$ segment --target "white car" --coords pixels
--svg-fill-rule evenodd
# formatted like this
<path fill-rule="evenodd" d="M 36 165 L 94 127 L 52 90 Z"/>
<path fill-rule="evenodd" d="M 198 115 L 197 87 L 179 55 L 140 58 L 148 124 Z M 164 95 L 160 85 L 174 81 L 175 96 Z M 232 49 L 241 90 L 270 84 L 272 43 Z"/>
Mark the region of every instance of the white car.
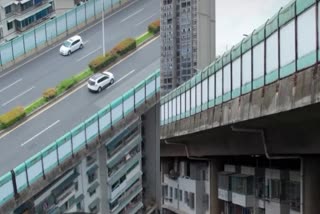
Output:
<path fill-rule="evenodd" d="M 114 83 L 114 75 L 111 73 L 107 71 L 104 72 L 95 74 L 88 80 L 88 82 L 87 86 L 90 91 L 99 92 L 100 92 L 105 88 Z"/>
<path fill-rule="evenodd" d="M 64 42 L 61 46 L 60 49 L 60 54 L 65 55 L 69 55 L 73 52 L 79 49 L 82 49 L 83 47 L 83 43 L 82 39 L 79 35 L 75 35 L 77 36 L 74 36 L 65 41 Z"/>

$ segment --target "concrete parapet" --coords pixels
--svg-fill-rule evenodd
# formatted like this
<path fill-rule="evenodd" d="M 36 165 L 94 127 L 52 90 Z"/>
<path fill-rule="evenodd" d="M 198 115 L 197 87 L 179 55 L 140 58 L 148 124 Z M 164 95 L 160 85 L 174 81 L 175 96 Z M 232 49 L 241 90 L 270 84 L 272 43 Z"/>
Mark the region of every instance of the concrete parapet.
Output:
<path fill-rule="evenodd" d="M 178 120 L 167 125 L 161 126 L 161 138 L 162 142 L 161 149 L 162 156 L 172 156 L 176 151 L 177 156 L 183 154 L 183 146 L 187 144 L 190 154 L 197 156 L 228 155 L 263 155 L 267 152 L 272 155 L 320 154 L 320 150 L 318 129 L 320 120 L 320 77 L 319 66 L 309 68 L 277 81 L 219 105 L 213 107 L 184 119 Z M 179 147 L 162 143 L 165 138 L 169 142 L 183 144 Z M 239 133 L 232 128 L 237 127 L 247 130 Z M 264 132 L 264 139 L 260 132 L 252 131 L 252 129 Z M 169 150 L 171 147 L 175 152 Z"/>
<path fill-rule="evenodd" d="M 314 104 L 320 101 L 320 88 L 318 79 L 320 78 L 318 72 L 315 72 L 315 67 L 310 68 L 270 84 L 234 99 L 184 119 L 176 121 L 161 127 L 161 138 L 163 139 L 185 135 L 187 129 L 189 134 L 220 126 L 230 125 L 237 122 L 241 122 L 279 113 Z"/>

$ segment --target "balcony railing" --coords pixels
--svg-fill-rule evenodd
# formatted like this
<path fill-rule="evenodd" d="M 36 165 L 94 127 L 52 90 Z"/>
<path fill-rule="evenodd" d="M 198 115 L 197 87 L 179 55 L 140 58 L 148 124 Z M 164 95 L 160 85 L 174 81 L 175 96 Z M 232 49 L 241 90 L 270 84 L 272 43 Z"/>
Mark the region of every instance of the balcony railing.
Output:
<path fill-rule="evenodd" d="M 40 1 L 39 3 L 32 6 L 24 10 L 21 10 L 21 5 L 18 5 L 15 7 L 19 9 L 14 10 L 13 13 L 14 15 L 19 16 L 23 15 L 27 13 L 37 9 L 42 6 L 52 1 L 53 0 L 42 0 L 44 1 Z"/>
<path fill-rule="evenodd" d="M 127 192 L 124 197 L 123 197 L 119 203 L 119 205 L 112 213 L 112 214 L 116 214 L 120 213 L 121 210 L 126 206 L 141 192 L 143 188 L 142 188 L 141 184 L 133 186 L 130 190 L 127 191 Z"/>

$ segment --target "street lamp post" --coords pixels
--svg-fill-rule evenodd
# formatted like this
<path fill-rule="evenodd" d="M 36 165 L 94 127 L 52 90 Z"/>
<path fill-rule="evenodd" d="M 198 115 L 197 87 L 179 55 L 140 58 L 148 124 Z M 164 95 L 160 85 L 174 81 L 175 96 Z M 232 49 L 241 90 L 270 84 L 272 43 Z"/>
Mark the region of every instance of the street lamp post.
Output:
<path fill-rule="evenodd" d="M 100 0 L 102 1 L 102 34 L 103 48 L 103 56 L 105 53 L 105 33 L 104 28 L 105 30 L 104 23 L 104 0 Z"/>

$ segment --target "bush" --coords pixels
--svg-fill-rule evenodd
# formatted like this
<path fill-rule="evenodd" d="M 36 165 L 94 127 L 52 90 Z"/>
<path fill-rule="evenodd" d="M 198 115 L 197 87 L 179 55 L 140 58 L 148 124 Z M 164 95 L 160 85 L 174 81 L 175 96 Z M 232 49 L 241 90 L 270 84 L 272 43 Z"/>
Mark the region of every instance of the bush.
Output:
<path fill-rule="evenodd" d="M 72 77 L 73 78 L 66 79 L 60 82 L 60 83 L 56 88 L 56 94 L 60 94 L 66 90 L 70 88 L 75 84 L 76 84 L 76 80 Z"/>
<path fill-rule="evenodd" d="M 89 67 L 92 71 L 97 72 L 102 69 L 108 66 L 114 62 L 118 57 L 119 56 L 115 53 L 111 53 L 109 52 L 104 56 L 99 56 L 93 60 L 89 63 Z"/>
<path fill-rule="evenodd" d="M 136 40 L 132 38 L 128 38 L 124 40 L 119 43 L 112 49 L 111 53 L 115 53 L 121 56 L 136 48 Z"/>
<path fill-rule="evenodd" d="M 157 34 L 160 30 L 160 19 L 159 19 L 155 21 L 150 24 L 149 23 L 148 30 L 150 33 Z"/>
<path fill-rule="evenodd" d="M 14 108 L 8 112 L 1 115 L 0 116 L 0 123 L 2 128 L 6 128 L 12 125 L 16 122 L 23 118 L 26 115 L 23 107 L 19 106 Z"/>
<path fill-rule="evenodd" d="M 46 89 L 43 93 L 43 98 L 47 101 L 53 98 L 57 95 L 57 92 L 55 88 L 50 88 Z"/>

